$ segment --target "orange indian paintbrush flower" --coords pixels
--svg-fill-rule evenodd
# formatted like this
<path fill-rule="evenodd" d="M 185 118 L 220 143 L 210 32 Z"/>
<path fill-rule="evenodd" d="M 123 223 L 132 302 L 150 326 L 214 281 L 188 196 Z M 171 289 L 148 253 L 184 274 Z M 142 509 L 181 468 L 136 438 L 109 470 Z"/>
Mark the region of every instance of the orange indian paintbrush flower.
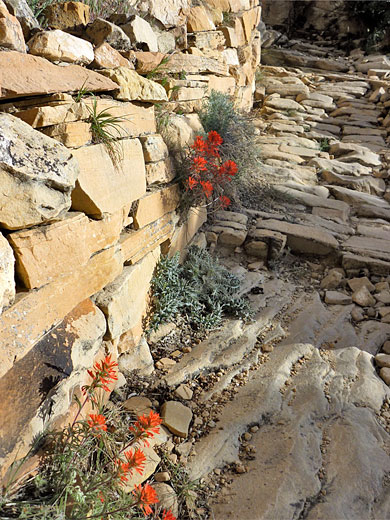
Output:
<path fill-rule="evenodd" d="M 151 410 L 148 416 L 143 415 L 138 417 L 138 420 L 129 429 L 133 434 L 136 439 L 144 439 L 144 444 L 149 445 L 147 438 L 154 437 L 154 434 L 158 434 L 160 430 L 159 425 L 163 422 L 159 415 Z"/>
<path fill-rule="evenodd" d="M 141 475 L 142 475 L 145 467 L 146 458 L 142 450 L 138 449 L 134 451 L 130 450 L 124 453 L 124 455 L 127 461 L 128 468 L 131 475 L 133 469 Z"/>
<path fill-rule="evenodd" d="M 105 418 L 103 415 L 99 414 L 91 414 L 89 415 L 90 419 L 87 422 L 91 429 L 92 429 L 98 432 L 105 431 L 107 431 L 107 427 L 105 422 Z"/>
<path fill-rule="evenodd" d="M 82 389 L 84 394 L 86 393 L 91 394 L 95 388 L 102 388 L 106 391 L 110 392 L 109 384 L 114 381 L 118 379 L 117 374 L 116 368 L 119 364 L 111 360 L 111 355 L 107 355 L 101 362 L 96 362 L 93 367 L 93 370 L 89 370 L 87 371 L 89 375 L 92 379 L 92 383 L 89 385 L 85 385 Z"/>
<path fill-rule="evenodd" d="M 176 518 L 171 511 L 172 510 L 165 511 L 167 510 L 163 510 L 163 513 L 162 520 L 176 520 Z"/>
<path fill-rule="evenodd" d="M 152 488 L 148 483 L 143 486 L 139 485 L 135 487 L 132 493 L 136 497 L 138 501 L 138 505 L 145 515 L 146 517 L 153 512 L 150 506 L 151 505 L 159 502 L 158 501 L 157 494 L 153 487 Z"/>

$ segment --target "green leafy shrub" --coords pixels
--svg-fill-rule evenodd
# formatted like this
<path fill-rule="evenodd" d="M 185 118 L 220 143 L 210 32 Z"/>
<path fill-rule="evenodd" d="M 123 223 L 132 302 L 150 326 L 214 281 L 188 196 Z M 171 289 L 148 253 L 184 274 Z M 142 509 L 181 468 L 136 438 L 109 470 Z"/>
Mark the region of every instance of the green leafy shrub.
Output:
<path fill-rule="evenodd" d="M 259 148 L 255 141 L 254 127 L 247 115 L 239 113 L 235 108 L 233 102 L 227 94 L 212 90 L 208 99 L 199 114 L 205 132 L 215 131 L 223 138 L 223 143 L 220 147 L 221 161 L 233 160 L 237 165 L 239 174 L 237 177 L 249 175 L 258 164 L 260 154 Z"/>
<path fill-rule="evenodd" d="M 330 147 L 329 139 L 328 138 L 324 138 L 319 141 L 319 147 L 320 151 L 327 152 L 329 151 Z"/>
<path fill-rule="evenodd" d="M 150 322 L 150 330 L 156 330 L 159 325 L 172 319 L 179 314 L 185 317 L 193 327 L 203 329 L 209 329 L 219 326 L 225 313 L 248 320 L 252 315 L 249 303 L 246 299 L 237 297 L 236 294 L 240 286 L 240 281 L 238 277 L 232 274 L 225 268 L 206 251 L 194 246 L 189 249 L 185 262 L 180 266 L 178 253 L 172 258 L 164 257 L 157 266 L 155 275 L 152 281 L 154 312 Z"/>

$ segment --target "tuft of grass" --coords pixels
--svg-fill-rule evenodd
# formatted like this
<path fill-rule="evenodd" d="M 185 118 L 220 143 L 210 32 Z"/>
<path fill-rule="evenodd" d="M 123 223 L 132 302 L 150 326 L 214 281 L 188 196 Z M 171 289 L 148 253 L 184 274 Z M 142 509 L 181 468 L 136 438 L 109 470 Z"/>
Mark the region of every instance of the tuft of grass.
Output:
<path fill-rule="evenodd" d="M 118 138 L 123 137 L 123 133 L 125 133 L 121 124 L 121 123 L 127 119 L 125 117 L 115 116 L 109 112 L 110 108 L 105 109 L 98 112 L 97 107 L 97 99 L 93 96 L 92 107 L 86 105 L 90 115 L 88 121 L 91 126 L 91 130 L 94 142 L 104 144 L 113 162 L 117 164 L 123 157 L 123 153 L 122 142 Z"/>
<path fill-rule="evenodd" d="M 249 303 L 246 299 L 237 297 L 236 294 L 240 287 L 240 279 L 225 268 L 205 250 L 192 246 L 188 251 L 186 259 L 182 265 L 179 264 L 179 255 L 177 254 L 172 258 L 164 257 L 157 266 L 155 275 L 152 280 L 152 291 L 154 312 L 149 325 L 150 331 L 157 329 L 160 324 L 170 321 L 179 314 L 185 318 L 193 328 L 206 330 L 218 327 L 224 315 L 232 315 L 246 320 L 252 318 L 252 313 Z"/>
<path fill-rule="evenodd" d="M 75 102 L 80 102 L 84 97 L 88 95 L 93 95 L 94 94 L 85 87 L 86 83 L 87 80 L 85 80 L 82 86 L 81 86 L 74 99 Z"/>
<path fill-rule="evenodd" d="M 170 56 L 167 56 L 162 59 L 162 60 L 156 67 L 149 72 L 146 76 L 147 79 L 152 79 L 156 77 L 161 71 L 161 68 L 169 62 Z"/>

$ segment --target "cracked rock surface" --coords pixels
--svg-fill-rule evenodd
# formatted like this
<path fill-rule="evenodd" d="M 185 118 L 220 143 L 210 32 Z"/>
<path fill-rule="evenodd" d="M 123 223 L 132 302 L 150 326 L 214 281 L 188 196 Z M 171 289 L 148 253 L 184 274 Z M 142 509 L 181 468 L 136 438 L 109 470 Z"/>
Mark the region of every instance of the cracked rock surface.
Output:
<path fill-rule="evenodd" d="M 292 344 L 277 347 L 262 366 L 253 373 L 247 384 L 223 410 L 216 428 L 196 446 L 197 455 L 191 466 L 192 476 L 198 477 L 212 469 L 211 465 L 224 465 L 238 460 L 239 438 L 246 430 L 246 426 L 256 425 L 260 426 L 250 442 L 257 454 L 255 460 L 249 461 L 245 473 L 233 481 L 228 493 L 212 506 L 215 520 L 246 518 L 253 520 L 268 519 L 384 519 L 390 516 L 389 470 L 390 466 L 390 435 L 379 423 L 377 417 L 383 404 L 389 401 L 390 395 L 389 389 L 376 375 L 370 354 L 353 347 L 331 351 L 321 351 L 309 344 Z"/>

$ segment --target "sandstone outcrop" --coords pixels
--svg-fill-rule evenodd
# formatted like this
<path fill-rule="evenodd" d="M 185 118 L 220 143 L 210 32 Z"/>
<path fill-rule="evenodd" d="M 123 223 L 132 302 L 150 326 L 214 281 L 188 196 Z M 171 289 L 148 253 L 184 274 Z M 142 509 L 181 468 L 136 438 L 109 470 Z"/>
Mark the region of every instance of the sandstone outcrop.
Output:
<path fill-rule="evenodd" d="M 27 124 L 8 114 L 0 114 L 1 138 L 2 145 L 0 154 L 1 198 L 0 220 L 1 226 L 7 229 L 21 229 L 50 221 L 67 211 L 71 204 L 71 192 L 80 173 L 77 163 L 68 150 L 56 141 L 34 130 Z M 45 158 L 42 157 L 42 149 L 45 149 Z"/>

